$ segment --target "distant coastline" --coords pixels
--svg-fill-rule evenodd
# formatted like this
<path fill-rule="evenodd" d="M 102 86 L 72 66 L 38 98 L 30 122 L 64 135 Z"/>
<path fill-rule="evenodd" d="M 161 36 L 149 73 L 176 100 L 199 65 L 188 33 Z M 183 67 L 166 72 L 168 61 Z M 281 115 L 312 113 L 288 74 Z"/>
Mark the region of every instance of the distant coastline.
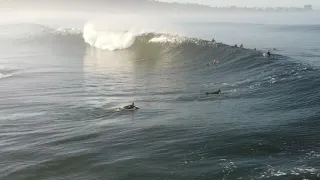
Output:
<path fill-rule="evenodd" d="M 316 11 L 319 12 L 319 10 L 314 10 L 312 5 L 306 5 L 302 7 L 268 7 L 264 8 L 258 7 L 239 7 L 235 6 L 221 7 L 214 7 L 207 5 L 192 3 L 165 2 L 157 0 L 135 0 L 134 2 L 131 0 L 91 0 L 90 3 L 85 0 L 72 0 L 68 1 L 58 0 L 57 1 L 51 0 L 46 1 L 36 0 L 13 0 L 8 3 L 3 3 L 0 8 L 0 12 L 13 12 L 19 10 L 36 10 L 45 11 L 52 10 L 67 11 L 74 10 L 81 11 L 102 12 L 100 11 L 114 13 L 118 12 L 135 13 L 145 12 L 152 13 L 158 13 L 162 12 L 167 13 L 186 13 L 190 14 L 195 13 L 229 13 L 236 12 L 234 13 L 259 12 L 300 12 L 312 12 Z"/>
<path fill-rule="evenodd" d="M 264 7 L 266 8 L 258 7 L 240 7 L 236 6 L 216 7 L 206 5 L 194 3 L 185 3 L 171 2 L 173 3 L 167 2 L 151 1 L 150 4 L 154 3 L 161 7 L 167 6 L 167 8 L 176 10 L 177 11 L 183 11 L 188 10 L 188 11 L 192 10 L 195 11 L 199 10 L 207 12 L 307 12 L 318 11 L 313 9 L 312 5 L 306 5 L 302 7 Z"/>

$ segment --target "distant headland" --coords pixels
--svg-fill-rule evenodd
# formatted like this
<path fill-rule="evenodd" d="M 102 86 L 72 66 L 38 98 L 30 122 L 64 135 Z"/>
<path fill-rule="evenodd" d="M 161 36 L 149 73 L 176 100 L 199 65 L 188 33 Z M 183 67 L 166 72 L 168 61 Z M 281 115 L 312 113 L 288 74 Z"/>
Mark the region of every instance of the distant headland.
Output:
<path fill-rule="evenodd" d="M 216 7 L 206 5 L 194 3 L 185 3 L 171 2 L 173 3 L 165 2 L 167 3 L 156 1 L 148 1 L 152 4 L 154 3 L 156 4 L 160 7 L 165 7 L 165 6 L 169 9 L 177 11 L 186 11 L 184 10 L 192 11 L 190 10 L 195 11 L 201 10 L 203 12 L 307 12 L 314 11 L 313 6 L 311 5 L 305 5 L 302 7 L 263 7 L 265 8 L 259 7 L 240 7 L 236 6 Z"/>
<path fill-rule="evenodd" d="M 41 0 L 13 0 L 6 2 L 2 3 L 0 8 L 0 12 L 21 10 L 39 10 L 43 11 L 48 10 L 53 10 L 55 9 L 61 11 L 65 10 L 67 11 L 71 9 L 79 11 L 88 11 L 97 12 L 101 11 L 106 12 L 136 12 L 138 13 L 143 12 L 162 13 L 160 12 L 169 13 L 208 13 L 223 12 L 230 13 L 234 12 L 238 13 L 243 12 L 310 12 L 315 11 L 312 5 L 305 5 L 301 7 L 267 7 L 263 8 L 259 7 L 239 7 L 235 6 L 219 7 L 215 7 L 207 5 L 192 3 L 165 2 L 157 0 L 93 0 L 89 1 L 85 0 L 71 0 L 67 1 L 61 0 L 49 0 L 45 1 Z"/>

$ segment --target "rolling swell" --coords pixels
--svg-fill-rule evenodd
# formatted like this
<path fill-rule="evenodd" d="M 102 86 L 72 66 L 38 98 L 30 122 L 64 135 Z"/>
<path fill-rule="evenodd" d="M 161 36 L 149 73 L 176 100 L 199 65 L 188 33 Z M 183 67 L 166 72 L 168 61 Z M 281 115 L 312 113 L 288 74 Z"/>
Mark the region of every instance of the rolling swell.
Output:
<path fill-rule="evenodd" d="M 138 55 L 136 58 L 138 64 L 140 60 L 157 61 L 163 61 L 167 62 L 161 67 L 172 73 L 185 73 L 200 77 L 203 81 L 200 92 L 198 82 L 189 82 L 197 88 L 190 87 L 190 92 L 202 95 L 202 91 L 209 91 L 220 87 L 225 89 L 225 96 L 229 98 L 262 97 L 276 97 L 282 99 L 288 98 L 291 94 L 309 99 L 310 97 L 310 102 L 316 102 L 318 99 L 314 95 L 317 91 L 319 79 L 315 77 L 319 70 L 309 66 L 301 64 L 293 60 L 289 57 L 278 55 L 273 59 L 268 59 L 262 56 L 262 52 L 249 49 L 235 48 L 225 44 L 219 43 L 213 43 L 209 41 L 177 35 L 156 33 L 143 33 L 137 34 L 131 33 L 131 36 L 118 36 L 111 41 L 106 42 L 114 42 L 124 37 L 131 39 L 122 44 L 124 49 L 112 47 L 118 55 L 124 51 L 131 51 Z M 67 43 L 67 45 L 76 50 L 85 47 L 85 33 L 75 29 L 45 29 L 41 32 L 46 32 L 47 36 L 41 34 L 40 39 L 52 40 Z M 214 60 L 219 60 L 218 66 L 207 66 Z M 201 100 L 198 95 L 191 97 L 186 97 L 186 99 Z M 283 103 L 277 101 L 277 106 Z M 299 88 L 300 84 L 304 84 L 303 86 Z M 177 99 L 184 99 L 184 96 Z M 298 95 L 303 93 L 302 97 Z M 307 104 L 303 103 L 303 107 Z"/>
<path fill-rule="evenodd" d="M 47 74 L 46 70 L 29 79 L 40 78 L 41 82 L 57 77 L 60 81 L 50 81 L 40 88 L 24 89 L 32 92 L 30 97 L 22 91 L 16 90 L 21 99 L 3 101 L 4 106 L 10 111 L 10 116 L 1 117 L 5 123 L 2 142 L 7 142 L 1 150 L 13 167 L 2 174 L 5 179 L 35 178 L 46 179 L 102 179 L 106 177 L 113 179 L 128 179 L 127 173 L 134 179 L 149 179 L 153 177 L 164 179 L 316 179 L 319 175 L 319 142 L 319 121 L 319 70 L 294 61 L 289 57 L 277 55 L 274 59 L 263 58 L 262 52 L 232 47 L 192 38 L 160 33 L 147 33 L 135 35 L 133 44 L 126 48 L 112 51 L 92 47 L 83 41 L 83 32 L 71 29 L 53 29 L 44 27 L 44 31 L 37 32 L 27 37 L 19 37 L 19 42 L 35 43 L 40 45 L 37 50 L 46 48 L 55 55 L 52 60 L 61 60 L 56 65 L 68 66 L 72 57 L 78 62 L 91 63 L 100 59 L 100 64 L 91 69 L 79 71 L 79 80 L 73 77 L 73 73 L 61 73 Z M 125 101 L 136 98 L 141 108 L 135 121 L 131 122 L 125 113 L 117 113 L 105 110 L 111 106 L 118 106 L 121 99 Z M 99 108 L 85 104 L 87 99 L 92 100 L 101 100 Z M 204 93 L 213 91 L 220 87 L 223 93 L 219 96 L 208 96 Z M 31 110 L 11 115 L 11 110 L 16 111 L 17 105 Z M 125 66 L 112 67 L 108 69 L 108 65 L 113 65 L 122 60 Z M 215 59 L 220 62 L 213 66 L 208 65 Z M 82 92 L 82 86 L 91 90 Z M 37 29 L 36 25 L 28 30 Z M 39 88 L 39 84 L 31 84 Z M 4 73 L 7 69 L 0 69 Z"/>
<path fill-rule="evenodd" d="M 141 60 L 145 60 L 149 62 L 160 61 L 164 72 L 171 74 L 178 74 L 185 75 L 185 83 L 190 84 L 183 94 L 177 90 L 176 98 L 170 100 L 171 102 L 180 101 L 216 101 L 217 97 L 210 97 L 204 96 L 205 92 L 212 91 L 218 88 L 223 90 L 220 100 L 227 100 L 249 98 L 268 98 L 270 102 L 261 104 L 260 108 L 254 107 L 252 109 L 263 111 L 268 110 L 272 111 L 276 107 L 290 111 L 295 110 L 300 111 L 313 109 L 314 105 L 317 107 L 319 103 L 318 91 L 319 87 L 318 69 L 294 61 L 289 57 L 278 55 L 273 59 L 267 59 L 262 56 L 262 52 L 249 49 L 235 48 L 228 45 L 218 43 L 214 43 L 204 40 L 176 35 L 156 33 L 151 32 L 121 36 L 117 35 L 112 41 L 105 41 L 110 43 L 117 42 L 113 45 L 108 45 L 108 47 L 113 47 L 114 53 L 119 54 L 126 52 L 133 52 L 136 56 L 134 60 L 138 63 L 142 63 Z M 22 35 L 17 36 L 19 41 L 46 43 L 50 46 L 67 51 L 83 51 L 87 45 L 84 32 L 74 29 L 56 29 L 38 25 L 28 25 L 22 25 L 22 27 L 28 27 Z M 21 25 L 13 25 L 15 26 L 7 26 L 6 30 L 21 28 Z M 220 60 L 216 66 L 207 66 L 214 60 Z M 122 37 L 132 39 L 122 43 L 118 42 Z M 120 48 L 115 48 L 116 44 L 123 46 Z M 102 39 L 98 44 L 103 44 Z M 95 47 L 99 52 L 99 47 Z"/>
<path fill-rule="evenodd" d="M 100 41 L 97 32 L 92 32 L 91 26 L 86 25 L 83 32 L 76 29 L 56 29 L 34 24 L 22 24 L 18 25 L 9 25 L 1 28 L 7 31 L 12 31 L 18 29 L 25 29 L 19 36 L 15 34 L 19 40 L 25 40 L 33 42 L 48 43 L 52 46 L 62 49 L 78 51 L 83 51 L 87 42 L 88 33 L 97 35 L 95 44 L 89 44 L 98 49 L 97 44 L 101 45 L 106 42 L 116 44 L 105 46 L 110 48 L 120 55 L 124 51 L 131 51 L 138 55 L 135 58 L 138 64 L 140 60 L 157 61 L 164 61 L 162 68 L 171 73 L 180 73 L 191 74 L 196 77 L 201 77 L 202 82 L 201 89 L 207 91 L 221 87 L 226 89 L 225 92 L 235 98 L 267 96 L 278 96 L 283 98 L 292 93 L 298 94 L 303 93 L 306 98 L 311 98 L 309 102 L 314 102 L 312 98 L 318 85 L 319 80 L 316 75 L 318 70 L 291 60 L 291 58 L 286 56 L 276 55 L 276 59 L 267 59 L 262 56 L 262 52 L 249 49 L 236 48 L 220 43 L 213 43 L 209 41 L 177 35 L 156 33 L 143 33 L 125 32 L 123 36 L 114 32 L 105 37 L 108 32 L 103 32 Z M 198 79 L 191 82 L 190 92 L 199 93 L 199 85 L 195 81 L 200 80 Z M 214 60 L 219 60 L 218 66 L 207 66 Z M 306 84 L 302 88 L 296 89 L 294 92 L 292 88 L 300 85 L 298 84 Z M 102 41 L 110 36 L 111 40 Z M 119 43 L 123 38 L 128 41 Z M 114 48 L 120 44 L 122 48 Z M 190 98 L 196 101 L 199 97 L 195 98 Z M 275 90 L 274 86 L 279 86 Z M 314 82 L 309 84 L 305 82 Z"/>
<path fill-rule="evenodd" d="M 307 117 L 306 112 L 310 112 L 311 117 L 315 114 L 313 105 L 320 106 L 318 94 L 319 84 L 318 69 L 300 63 L 294 60 L 290 57 L 275 54 L 275 58 L 269 59 L 262 56 L 262 52 L 249 49 L 235 48 L 225 44 L 219 43 L 213 43 L 209 41 L 169 34 L 147 33 L 143 33 L 134 37 L 134 42 L 124 50 L 116 51 L 116 53 L 121 53 L 121 51 L 132 51 L 138 55 L 136 60 L 145 59 L 149 61 L 157 61 L 166 62 L 162 67 L 165 72 L 174 76 L 179 74 L 185 78 L 183 81 L 188 84 L 188 88 L 185 88 L 183 92 L 177 90 L 173 99 L 167 99 L 172 103 L 178 102 L 211 101 L 230 101 L 236 99 L 265 99 L 257 106 L 253 105 L 247 108 L 259 112 L 264 112 L 268 111 L 273 112 L 279 109 L 289 112 L 296 111 L 294 114 L 300 114 Z M 223 93 L 219 98 L 212 96 L 206 96 L 205 92 L 213 91 L 221 87 Z M 214 60 L 220 60 L 216 66 L 207 66 Z M 183 87 L 180 82 L 176 82 L 177 89 Z M 160 93 L 165 95 L 165 92 Z"/>

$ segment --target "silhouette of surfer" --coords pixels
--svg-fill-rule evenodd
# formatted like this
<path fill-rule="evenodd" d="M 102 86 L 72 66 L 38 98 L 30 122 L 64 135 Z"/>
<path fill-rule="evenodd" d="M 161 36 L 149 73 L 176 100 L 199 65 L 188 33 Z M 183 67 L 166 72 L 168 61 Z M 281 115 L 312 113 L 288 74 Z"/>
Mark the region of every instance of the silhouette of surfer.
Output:
<path fill-rule="evenodd" d="M 214 60 L 214 61 L 206 65 L 208 66 L 212 66 L 217 64 L 218 63 L 220 62 L 218 60 Z"/>
<path fill-rule="evenodd" d="M 267 53 L 268 58 L 269 57 L 271 56 L 271 52 L 269 50 Z"/>
<path fill-rule="evenodd" d="M 243 44 L 242 45 L 241 43 L 240 48 L 243 48 Z"/>
<path fill-rule="evenodd" d="M 131 105 L 124 106 L 123 109 L 129 110 L 136 109 L 138 108 L 134 105 L 134 101 Z"/>
<path fill-rule="evenodd" d="M 220 88 L 219 90 L 212 92 L 207 92 L 206 95 L 215 94 L 220 94 L 221 92 Z"/>

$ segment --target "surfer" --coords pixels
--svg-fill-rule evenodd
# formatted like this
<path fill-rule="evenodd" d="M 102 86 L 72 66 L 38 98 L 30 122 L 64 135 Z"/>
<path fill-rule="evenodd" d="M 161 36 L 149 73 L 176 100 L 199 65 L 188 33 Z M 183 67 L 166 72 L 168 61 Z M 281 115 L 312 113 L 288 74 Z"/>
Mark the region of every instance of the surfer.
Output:
<path fill-rule="evenodd" d="M 221 92 L 220 88 L 219 90 L 212 92 L 207 92 L 206 95 L 215 94 L 220 94 Z"/>
<path fill-rule="evenodd" d="M 253 49 L 256 51 L 256 48 Z"/>
<path fill-rule="evenodd" d="M 238 47 L 236 43 L 234 46 L 234 47 Z"/>
<path fill-rule="evenodd" d="M 220 62 L 217 60 L 213 60 L 213 62 L 206 65 L 208 66 L 212 66 L 217 64 L 218 63 Z"/>
<path fill-rule="evenodd" d="M 270 51 L 268 51 L 267 54 L 268 57 L 272 56 L 271 55 Z"/>
<path fill-rule="evenodd" d="M 278 49 L 274 48 L 275 51 L 278 51 L 276 50 Z"/>
<path fill-rule="evenodd" d="M 133 102 L 131 105 L 124 106 L 123 109 L 129 110 L 133 110 L 133 109 L 137 108 L 134 104 Z"/>
<path fill-rule="evenodd" d="M 212 42 L 216 42 L 214 38 L 213 37 Z"/>
<path fill-rule="evenodd" d="M 243 44 L 242 45 L 241 43 L 240 48 L 243 48 Z"/>

